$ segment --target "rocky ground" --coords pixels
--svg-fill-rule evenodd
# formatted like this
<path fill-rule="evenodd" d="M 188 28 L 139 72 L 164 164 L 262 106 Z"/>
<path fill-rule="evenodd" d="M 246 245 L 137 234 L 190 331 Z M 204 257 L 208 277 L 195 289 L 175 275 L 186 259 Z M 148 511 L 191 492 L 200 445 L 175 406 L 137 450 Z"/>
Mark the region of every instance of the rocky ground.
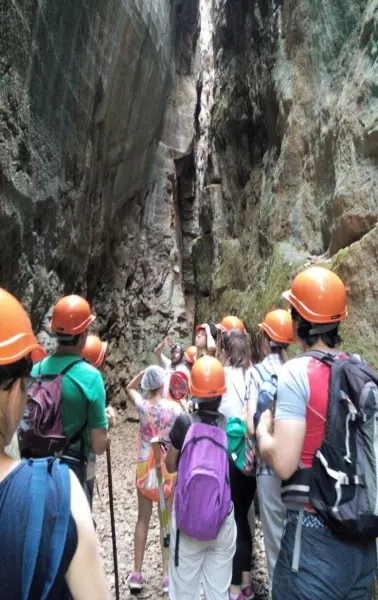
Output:
<path fill-rule="evenodd" d="M 127 599 L 130 595 L 126 582 L 127 576 L 132 569 L 133 553 L 133 535 L 137 512 L 134 476 L 134 466 L 137 444 L 138 424 L 127 420 L 127 416 L 121 415 L 112 437 L 112 445 L 111 449 L 113 473 L 113 485 L 117 538 L 120 588 L 120 599 Z M 102 553 L 106 571 L 112 590 L 112 598 L 115 598 L 113 567 L 112 544 L 110 521 L 106 458 L 102 456 L 98 463 L 98 491 L 95 489 L 94 508 L 94 514 L 101 543 Z M 152 519 L 150 534 L 147 544 L 144 569 L 143 573 L 145 586 L 139 597 L 143 599 L 161 595 L 160 587 L 161 575 L 161 562 L 158 532 L 159 523 L 156 510 Z M 262 537 L 259 522 L 257 521 L 252 574 L 259 600 L 267 599 L 267 583 L 266 568 Z"/>

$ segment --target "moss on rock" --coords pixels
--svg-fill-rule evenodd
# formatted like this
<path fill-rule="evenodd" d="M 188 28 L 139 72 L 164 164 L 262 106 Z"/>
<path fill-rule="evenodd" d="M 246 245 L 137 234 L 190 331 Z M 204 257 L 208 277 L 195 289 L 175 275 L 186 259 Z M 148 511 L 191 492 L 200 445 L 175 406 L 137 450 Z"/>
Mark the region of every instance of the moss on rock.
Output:
<path fill-rule="evenodd" d="M 213 307 L 212 312 L 216 314 L 216 318 L 220 318 L 226 314 L 237 314 L 245 323 L 249 331 L 256 331 L 258 324 L 267 312 L 272 309 L 285 306 L 285 302 L 282 297 L 282 292 L 290 286 L 291 280 L 303 263 L 298 254 L 298 260 L 287 262 L 278 243 L 271 258 L 267 261 L 260 259 L 256 260 L 242 276 L 249 282 L 244 290 L 233 287 L 229 282 L 234 281 L 235 275 L 229 279 L 222 279 L 224 285 L 214 288 Z M 222 273 L 222 278 L 233 269 L 231 262 L 226 266 L 221 263 L 218 273 Z M 228 280 L 229 285 L 225 287 Z"/>

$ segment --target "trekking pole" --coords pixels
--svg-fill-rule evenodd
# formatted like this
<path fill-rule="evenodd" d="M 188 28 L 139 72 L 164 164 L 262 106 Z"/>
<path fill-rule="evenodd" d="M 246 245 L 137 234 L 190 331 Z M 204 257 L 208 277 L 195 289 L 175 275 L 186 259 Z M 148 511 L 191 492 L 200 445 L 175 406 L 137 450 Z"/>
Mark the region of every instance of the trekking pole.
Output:
<path fill-rule="evenodd" d="M 155 465 L 158 485 L 159 495 L 160 514 L 160 518 L 163 535 L 163 545 L 166 558 L 168 565 L 169 557 L 170 533 L 168 515 L 166 507 L 163 485 L 163 481 L 161 465 L 161 455 L 159 439 L 155 437 L 150 442 L 153 449 L 155 460 Z"/>
<path fill-rule="evenodd" d="M 111 456 L 110 451 L 110 447 L 107 447 L 106 451 L 107 461 L 108 483 L 109 497 L 109 501 L 111 524 L 112 536 L 113 554 L 114 568 L 115 584 L 116 600 L 120 600 L 119 590 L 118 567 L 116 540 L 115 520 L 114 515 L 113 492 L 112 479 Z"/>

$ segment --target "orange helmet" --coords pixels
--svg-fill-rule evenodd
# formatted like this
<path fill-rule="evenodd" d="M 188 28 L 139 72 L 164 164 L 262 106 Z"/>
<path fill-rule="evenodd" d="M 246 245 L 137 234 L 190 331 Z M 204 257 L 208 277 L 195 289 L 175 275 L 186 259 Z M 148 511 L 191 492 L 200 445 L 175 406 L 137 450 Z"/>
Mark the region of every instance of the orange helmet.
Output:
<path fill-rule="evenodd" d="M 85 345 L 80 355 L 89 362 L 96 368 L 100 368 L 103 362 L 108 344 L 108 343 L 100 340 L 100 338 L 94 335 L 88 335 Z"/>
<path fill-rule="evenodd" d="M 346 319 L 348 314 L 346 303 L 346 292 L 344 284 L 338 276 L 330 270 L 317 266 L 313 266 L 298 274 L 294 280 L 291 289 L 283 293 L 283 297 L 288 300 L 301 316 L 301 317 L 310 322 L 316 324 L 321 324 L 337 322 Z"/>
<path fill-rule="evenodd" d="M 5 290 L 0 287 L 0 365 L 6 365 L 14 363 L 29 355 L 34 350 L 44 351 L 38 342 L 36 337 L 33 332 L 30 320 L 26 312 L 20 303 L 15 297 Z"/>
<path fill-rule="evenodd" d="M 31 353 L 31 358 L 34 364 L 35 363 L 39 362 L 42 360 L 47 357 L 48 353 L 47 352 L 43 346 L 39 346 L 41 347 L 34 349 Z"/>
<path fill-rule="evenodd" d="M 96 317 L 92 315 L 88 302 L 82 297 L 75 295 L 69 295 L 59 300 L 54 308 L 50 327 L 52 332 L 68 335 L 78 335 L 84 332 L 95 319 Z"/>
<path fill-rule="evenodd" d="M 243 333 L 245 333 L 245 328 L 243 323 L 238 317 L 229 315 L 223 318 L 220 324 L 216 325 L 218 326 L 216 327 L 222 331 L 229 331 L 233 329 L 237 329 L 241 331 Z"/>
<path fill-rule="evenodd" d="M 192 364 L 195 362 L 197 354 L 197 347 L 195 346 L 189 346 L 186 350 L 184 354 L 184 357 L 185 361 L 191 364 Z"/>
<path fill-rule="evenodd" d="M 288 311 L 281 309 L 277 309 L 268 313 L 265 317 L 263 323 L 258 325 L 268 336 L 272 340 L 280 344 L 288 344 L 295 343 L 295 339 L 291 315 Z"/>
<path fill-rule="evenodd" d="M 200 358 L 194 363 L 191 374 L 190 392 L 197 398 L 210 398 L 222 395 L 226 392 L 225 372 L 221 363 L 218 359 L 209 356 L 205 356 Z"/>

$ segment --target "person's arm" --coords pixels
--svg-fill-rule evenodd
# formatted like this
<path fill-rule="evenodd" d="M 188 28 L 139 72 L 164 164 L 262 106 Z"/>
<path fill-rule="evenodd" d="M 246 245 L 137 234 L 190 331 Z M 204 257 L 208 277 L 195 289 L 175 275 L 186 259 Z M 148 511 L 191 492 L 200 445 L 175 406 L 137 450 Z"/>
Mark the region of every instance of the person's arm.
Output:
<path fill-rule="evenodd" d="M 68 587 L 74 600 L 110 600 L 111 597 L 106 580 L 105 574 L 100 555 L 100 548 L 94 528 L 93 521 L 88 502 L 84 492 L 77 478 L 71 470 L 70 472 L 71 484 L 71 513 L 76 523 L 78 539 L 78 543 L 76 551 L 65 576 Z"/>
<path fill-rule="evenodd" d="M 160 366 L 166 369 L 170 366 L 171 362 L 162 352 L 164 348 L 168 347 L 168 341 L 166 337 L 159 345 L 155 348 L 154 353 L 158 363 Z"/>
<path fill-rule="evenodd" d="M 186 431 L 182 429 L 182 420 L 185 413 L 180 413 L 182 414 L 178 415 L 173 425 L 169 435 L 171 441 L 165 460 L 166 468 L 169 473 L 174 473 L 177 471 L 179 456 L 183 441 L 185 439 L 185 435 Z"/>
<path fill-rule="evenodd" d="M 116 413 L 113 407 L 109 405 L 106 408 L 106 414 L 108 421 L 109 428 L 111 428 L 115 426 L 116 422 Z"/>
<path fill-rule="evenodd" d="M 271 410 L 264 411 L 256 431 L 257 442 L 261 456 L 281 479 L 285 480 L 291 477 L 298 467 L 302 451 L 306 429 L 306 416 L 308 393 L 305 379 L 299 370 L 305 363 L 300 365 L 296 362 L 298 373 L 294 375 L 286 367 L 280 374 L 278 380 L 276 413 L 274 423 L 274 433 L 273 429 L 273 415 Z"/>
<path fill-rule="evenodd" d="M 88 427 L 90 431 L 90 440 L 91 450 L 97 455 L 103 454 L 106 450 L 109 444 L 108 427 L 108 421 L 106 411 L 106 394 L 103 379 L 100 373 L 97 371 L 88 390 Z"/>
<path fill-rule="evenodd" d="M 215 356 L 216 352 L 216 343 L 211 333 L 210 327 L 209 324 L 204 324 L 203 327 L 205 328 L 207 340 L 207 351 L 208 355 L 213 356 Z"/>
<path fill-rule="evenodd" d="M 96 429 L 90 429 L 90 441 L 91 449 L 94 454 L 99 455 L 103 454 L 106 450 L 109 444 L 109 439 L 108 430 L 104 428 L 100 428 Z"/>
<path fill-rule="evenodd" d="M 139 386 L 142 380 L 145 371 L 143 370 L 134 377 L 129 383 L 126 388 L 126 391 L 128 395 L 132 402 L 136 403 L 140 402 L 141 397 L 137 389 Z"/>
<path fill-rule="evenodd" d="M 256 411 L 257 404 L 258 390 L 258 382 L 256 381 L 255 374 L 251 368 L 249 371 L 249 384 L 247 404 L 247 413 L 246 420 L 248 436 L 253 437 L 255 433 L 254 423 L 253 418 Z"/>
<path fill-rule="evenodd" d="M 178 464 L 178 460 L 180 451 L 173 447 L 172 443 L 171 443 L 168 449 L 168 451 L 165 460 L 166 470 L 167 468 L 168 473 L 175 473 L 177 470 Z"/>

